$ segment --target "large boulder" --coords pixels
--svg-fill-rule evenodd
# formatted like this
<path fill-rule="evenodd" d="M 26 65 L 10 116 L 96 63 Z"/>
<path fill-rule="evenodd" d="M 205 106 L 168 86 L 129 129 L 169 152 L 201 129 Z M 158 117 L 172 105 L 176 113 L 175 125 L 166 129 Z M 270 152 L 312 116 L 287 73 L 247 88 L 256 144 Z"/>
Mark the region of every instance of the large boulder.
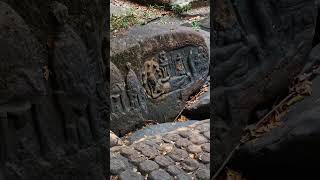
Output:
<path fill-rule="evenodd" d="M 187 105 L 182 113 L 185 116 L 189 119 L 197 119 L 199 120 L 206 119 L 210 118 L 210 91 L 207 91 L 200 95 L 192 102 L 188 105 Z"/>
<path fill-rule="evenodd" d="M 320 106 L 319 102 L 320 94 L 320 78 L 317 76 L 312 85 L 313 94 L 309 97 L 305 97 L 303 101 L 296 103 L 290 110 L 286 116 L 281 119 L 283 125 L 272 130 L 261 137 L 243 144 L 230 161 L 229 167 L 237 170 L 243 173 L 249 179 L 293 179 L 302 179 L 320 177 L 316 172 L 318 168 L 315 164 L 319 163 L 320 157 L 318 154 L 320 149 Z"/>
<path fill-rule="evenodd" d="M 116 83 L 112 83 L 111 87 L 112 107 L 112 114 L 115 114 L 111 121 L 111 129 L 116 133 L 121 130 L 131 130 L 124 128 L 137 126 L 142 123 L 138 116 L 140 113 L 144 119 L 149 119 L 164 122 L 172 121 L 179 113 L 182 109 L 189 96 L 199 90 L 207 78 L 208 72 L 209 60 L 208 49 L 202 36 L 190 28 L 178 26 L 164 25 L 148 25 L 143 27 L 137 27 L 132 29 L 128 32 L 111 40 L 111 61 L 117 67 L 116 70 L 111 69 L 113 76 L 117 76 L 120 85 L 116 87 Z M 127 115 L 134 111 L 135 116 Z M 113 89 L 119 89 L 114 92 Z M 124 118 L 123 114 L 127 114 Z M 128 124 L 123 126 L 126 122 Z"/>
<path fill-rule="evenodd" d="M 0 178 L 20 180 L 46 179 L 50 180 L 59 179 L 90 179 L 101 180 L 107 178 L 107 144 L 106 135 L 107 101 L 103 61 L 101 53 L 103 18 L 101 1 L 82 1 L 84 4 L 65 2 L 65 4 L 57 2 L 32 0 L 6 0 L 0 2 L 0 136 L 1 144 L 0 155 Z"/>
<path fill-rule="evenodd" d="M 243 0 L 230 1 L 224 0 L 216 0 L 214 3 L 214 11 L 213 22 L 214 26 L 215 48 L 211 50 L 213 54 L 214 61 L 210 64 L 212 67 L 211 76 L 215 81 L 212 97 L 214 103 L 213 114 L 216 118 L 214 122 L 215 144 L 214 153 L 215 163 L 214 172 L 218 168 L 232 150 L 239 142 L 243 128 L 248 124 L 256 122 L 260 117 L 257 112 L 267 111 L 271 109 L 276 99 L 286 96 L 290 84 L 293 79 L 302 69 L 308 60 L 308 55 L 311 50 L 313 37 L 315 26 L 315 8 L 313 0 L 282 0 L 278 1 L 266 0 L 257 1 Z"/>

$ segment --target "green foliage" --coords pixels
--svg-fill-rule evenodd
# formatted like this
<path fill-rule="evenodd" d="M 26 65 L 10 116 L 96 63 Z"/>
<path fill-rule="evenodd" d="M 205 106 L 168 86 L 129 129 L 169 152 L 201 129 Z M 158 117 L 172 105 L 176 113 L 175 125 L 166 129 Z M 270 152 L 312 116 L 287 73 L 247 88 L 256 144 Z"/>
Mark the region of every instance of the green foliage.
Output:
<path fill-rule="evenodd" d="M 135 24 L 138 24 L 139 22 L 139 20 L 134 9 L 130 8 L 126 14 L 127 15 L 117 16 L 111 16 L 110 21 L 110 27 L 111 32 L 113 32 L 117 30 L 127 28 Z"/>
<path fill-rule="evenodd" d="M 164 5 L 153 4 L 148 6 L 150 7 L 148 8 L 154 9 L 165 10 L 166 8 L 166 6 Z"/>
<path fill-rule="evenodd" d="M 186 5 L 182 5 L 176 4 L 171 5 L 171 10 L 177 14 L 180 14 L 189 10 L 193 7 L 191 5 L 190 3 Z"/>
<path fill-rule="evenodd" d="M 200 22 L 198 21 L 192 21 L 192 24 L 191 22 L 192 27 L 194 30 L 199 31 L 200 29 Z"/>
<path fill-rule="evenodd" d="M 128 9 L 125 15 L 117 16 L 111 16 L 110 19 L 110 30 L 111 32 L 115 32 L 119 30 L 126 29 L 132 26 L 137 25 L 143 25 L 151 19 L 152 19 L 156 16 L 155 15 L 153 12 L 149 11 L 142 11 L 131 8 L 129 9 Z"/>

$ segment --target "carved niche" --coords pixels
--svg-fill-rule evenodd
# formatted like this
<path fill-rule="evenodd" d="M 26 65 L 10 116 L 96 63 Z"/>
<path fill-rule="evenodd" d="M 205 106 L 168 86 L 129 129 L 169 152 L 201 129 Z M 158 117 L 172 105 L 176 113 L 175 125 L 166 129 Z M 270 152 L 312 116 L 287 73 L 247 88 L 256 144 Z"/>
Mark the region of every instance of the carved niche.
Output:
<path fill-rule="evenodd" d="M 193 82 L 197 78 L 206 71 L 208 65 L 206 61 L 208 58 L 205 52 L 203 47 L 199 46 L 199 47 L 188 46 L 180 49 L 169 51 L 170 52 L 161 51 L 154 56 L 147 59 L 144 63 L 142 68 L 141 77 L 142 85 L 149 98 L 156 99 L 164 95 L 174 91 L 185 87 L 189 84 Z"/>

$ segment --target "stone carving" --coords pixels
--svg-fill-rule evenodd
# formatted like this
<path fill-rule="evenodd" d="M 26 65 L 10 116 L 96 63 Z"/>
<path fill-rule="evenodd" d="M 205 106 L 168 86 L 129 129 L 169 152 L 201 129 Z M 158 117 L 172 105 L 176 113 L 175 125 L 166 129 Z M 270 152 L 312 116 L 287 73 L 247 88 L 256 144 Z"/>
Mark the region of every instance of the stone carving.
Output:
<path fill-rule="evenodd" d="M 112 113 L 112 129 L 117 135 L 126 128 L 131 128 L 142 125 L 143 119 L 151 119 L 160 122 L 172 121 L 191 94 L 198 90 L 205 81 L 208 71 L 208 51 L 204 39 L 198 34 L 190 28 L 184 27 L 171 27 L 167 25 L 147 25 L 142 28 L 138 27 L 130 29 L 125 35 L 118 36 L 116 39 L 111 39 L 111 60 L 117 67 L 120 74 L 126 74 L 125 88 L 127 93 L 128 105 L 130 110 L 124 114 L 118 113 Z M 203 55 L 198 56 L 198 48 L 203 46 Z M 137 117 L 132 118 L 131 116 L 134 112 Z M 120 124 L 122 119 L 127 123 Z M 128 66 L 129 61 L 132 67 Z M 170 31 L 170 29 L 175 29 L 175 31 Z M 170 38 L 170 43 L 166 42 Z M 142 118 L 137 116 L 142 114 Z"/>
<path fill-rule="evenodd" d="M 90 132 L 89 127 L 82 126 L 84 132 L 79 132 L 78 127 L 78 123 L 84 123 L 88 122 L 86 115 L 86 113 L 89 107 L 89 103 L 86 96 L 91 95 L 96 88 L 92 81 L 90 81 L 88 73 L 92 71 L 88 65 L 89 61 L 88 55 L 86 54 L 87 50 L 81 39 L 66 22 L 68 15 L 68 10 L 66 6 L 57 2 L 53 2 L 51 8 L 51 12 L 56 23 L 55 26 L 57 29 L 53 34 L 53 46 L 51 49 L 52 56 L 51 63 L 53 70 L 53 75 L 55 79 L 55 93 L 60 101 L 59 101 L 64 108 L 62 110 L 64 114 L 67 139 L 71 147 L 75 149 L 81 140 L 86 144 L 85 139 L 79 139 L 79 137 L 91 136 L 91 133 L 82 136 L 78 133 Z M 97 125 L 92 122 L 92 128 L 96 129 Z M 78 97 L 84 98 L 82 100 Z M 68 103 L 66 105 L 66 98 Z"/>
<path fill-rule="evenodd" d="M 142 73 L 142 78 L 143 86 L 145 87 L 147 94 L 153 98 L 156 98 L 160 96 L 165 93 L 168 93 L 170 90 L 170 84 L 168 81 L 170 80 L 170 76 L 165 77 L 164 70 L 159 68 L 161 67 L 159 65 L 154 59 L 147 61 L 144 64 L 144 69 Z"/>
<path fill-rule="evenodd" d="M 134 128 L 141 126 L 144 120 L 142 116 L 148 112 L 146 101 L 146 97 L 142 86 L 133 70 L 131 68 L 131 64 L 128 62 L 126 66 L 127 70 L 126 80 L 124 80 L 123 76 L 119 69 L 111 62 L 110 65 L 110 77 L 111 79 L 110 83 L 111 87 L 110 93 L 111 105 L 111 126 L 113 131 L 118 135 L 123 135 L 129 131 L 134 130 Z M 127 119 L 130 118 L 130 120 Z"/>
<path fill-rule="evenodd" d="M 145 62 L 142 72 L 142 82 L 143 86 L 146 90 L 147 94 L 154 99 L 158 98 L 163 95 L 182 88 L 199 76 L 197 72 L 201 72 L 205 71 L 206 65 L 203 64 L 208 58 L 205 54 L 203 47 L 193 48 L 195 47 L 188 47 L 181 50 L 169 52 L 161 51 L 158 56 L 158 61 L 154 60 L 157 58 L 153 58 Z M 182 53 L 188 55 L 186 56 L 182 56 Z M 166 57 L 169 55 L 170 58 Z"/>
<path fill-rule="evenodd" d="M 176 75 L 179 76 L 187 75 L 186 68 L 185 70 L 184 64 L 182 58 L 180 54 L 177 54 L 176 57 Z"/>
<path fill-rule="evenodd" d="M 111 64 L 110 68 L 111 74 L 111 88 L 110 92 L 111 96 L 111 104 L 112 112 L 124 112 L 128 111 L 129 107 L 128 103 L 128 99 L 126 91 L 126 85 L 121 73 L 116 66 L 112 63 Z"/>
<path fill-rule="evenodd" d="M 201 64 L 201 59 L 199 58 L 199 54 L 196 53 L 191 49 L 189 53 L 187 61 L 190 71 L 192 77 L 197 77 L 198 75 L 197 69 L 196 66 L 199 66 L 200 62 Z M 197 58 L 194 57 L 196 56 Z"/>
<path fill-rule="evenodd" d="M 0 129 L 0 141 L 2 142 L 0 150 L 0 171 L 5 167 L 5 163 L 16 159 L 18 144 L 25 147 L 24 138 L 17 134 L 19 130 L 25 128 L 26 124 L 30 123 L 30 119 L 22 116 L 29 113 L 35 108 L 35 104 L 47 93 L 45 82 L 41 69 L 41 61 L 43 57 L 41 53 L 37 51 L 39 47 L 39 44 L 31 33 L 30 29 L 21 17 L 7 4 L 1 1 L 0 2 Z M 41 135 L 37 137 L 42 142 L 46 139 L 46 135 L 42 129 L 37 132 Z M 38 124 L 42 124 L 41 120 L 35 118 L 34 123 Z M 36 139 L 34 138 L 30 138 L 30 143 Z M 37 116 L 36 112 L 33 116 Z M 43 149 L 47 149 L 44 145 Z"/>
<path fill-rule="evenodd" d="M 127 91 L 129 98 L 130 102 L 130 106 L 137 109 L 141 109 L 145 114 L 147 111 L 146 96 L 144 91 L 138 78 L 133 70 L 132 71 L 131 63 L 127 62 L 127 71 L 128 69 L 127 78 L 127 82 L 126 80 L 127 87 Z"/>
<path fill-rule="evenodd" d="M 0 2 L 0 139 L 1 143 L 0 152 L 0 179 L 14 179 L 18 180 L 39 179 L 104 179 L 107 169 L 101 161 L 105 161 L 106 152 L 102 152 L 106 145 L 102 143 L 105 136 L 105 127 L 100 109 L 106 109 L 106 99 L 98 99 L 98 94 L 105 94 L 105 87 L 98 89 L 95 82 L 103 82 L 104 78 L 99 70 L 99 61 L 103 59 L 97 54 L 98 48 L 92 47 L 92 43 L 82 42 L 87 38 L 87 34 L 82 34 L 82 39 L 74 30 L 74 23 L 72 26 L 66 23 L 68 18 L 68 8 L 61 3 L 44 1 L 43 2 L 22 0 L 18 2 L 12 1 Z M 90 1 L 86 1 L 86 9 L 81 5 L 68 2 L 69 7 L 75 10 L 80 7 L 82 20 L 92 22 L 93 28 L 91 32 L 96 40 L 95 45 L 99 46 L 101 39 L 99 16 L 98 7 Z M 96 12 L 95 17 L 84 12 L 88 10 Z M 97 55 L 93 58 L 88 58 L 87 52 Z M 77 30 L 84 32 L 81 21 Z"/>
<path fill-rule="evenodd" d="M 159 64 L 162 71 L 162 76 L 164 77 L 168 77 L 170 76 L 170 72 L 169 61 L 167 57 L 166 58 L 166 54 L 165 51 L 161 51 L 159 55 Z"/>

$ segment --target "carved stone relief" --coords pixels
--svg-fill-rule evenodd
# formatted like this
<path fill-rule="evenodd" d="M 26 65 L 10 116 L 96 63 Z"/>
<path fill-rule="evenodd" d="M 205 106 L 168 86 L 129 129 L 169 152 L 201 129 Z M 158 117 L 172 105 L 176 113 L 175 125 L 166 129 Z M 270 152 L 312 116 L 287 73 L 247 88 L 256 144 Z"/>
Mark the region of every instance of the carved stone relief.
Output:
<path fill-rule="evenodd" d="M 131 63 L 127 62 L 127 76 L 126 80 L 127 86 L 127 91 L 130 102 L 130 106 L 133 108 L 137 109 L 141 109 L 143 113 L 147 113 L 148 112 L 147 108 L 146 99 L 146 95 L 140 83 L 138 78 L 133 70 L 132 71 Z"/>
<path fill-rule="evenodd" d="M 204 51 L 203 47 L 184 47 L 177 50 L 173 50 L 169 52 L 162 51 L 158 54 L 148 60 L 144 62 L 141 75 L 142 81 L 142 85 L 145 89 L 147 95 L 153 99 L 156 99 L 164 94 L 167 94 L 171 92 L 184 87 L 192 82 L 204 72 L 208 68 L 206 62 L 208 57 Z"/>
<path fill-rule="evenodd" d="M 121 72 L 112 62 L 110 67 L 111 75 L 111 92 L 110 96 L 112 113 L 112 122 L 115 122 L 113 131 L 114 130 L 117 135 L 121 129 L 131 129 L 144 120 L 144 117 L 148 117 L 149 113 L 153 113 L 148 110 L 148 101 L 150 104 L 150 100 L 157 100 L 164 95 L 170 94 L 177 90 L 184 88 L 201 76 L 204 76 L 208 66 L 207 59 L 208 61 L 208 56 L 202 47 L 187 46 L 182 48 L 172 50 L 167 52 L 161 51 L 145 61 L 141 69 L 140 79 L 136 74 L 132 67 L 130 62 L 126 62 L 126 72 Z M 128 122 L 117 129 L 120 121 Z M 128 118 L 129 116 L 132 121 L 122 120 L 124 118 Z M 132 118 L 132 114 L 139 115 Z M 126 76 L 122 75 L 126 73 Z"/>
<path fill-rule="evenodd" d="M 104 174 L 105 165 L 101 163 L 105 157 L 101 147 L 106 147 L 101 141 L 105 135 L 102 118 L 99 109 L 104 108 L 103 104 L 107 100 L 97 98 L 97 94 L 106 92 L 97 92 L 96 81 L 102 82 L 103 78 L 99 73 L 96 65 L 101 57 L 89 58 L 87 52 L 91 49 L 75 31 L 73 27 L 67 23 L 68 15 L 68 9 L 64 4 L 56 2 L 21 1 L 17 2 L 12 1 L 0 2 L 0 139 L 1 143 L 0 152 L 0 179 L 73 179 L 101 179 Z M 97 175 L 91 175 L 93 168 Z M 49 9 L 42 11 L 43 6 Z M 95 6 L 87 9 L 97 9 Z M 58 159 L 65 159 L 64 163 Z M 37 25 L 42 23 L 46 26 Z M 95 154 L 95 158 L 90 155 Z"/>
<path fill-rule="evenodd" d="M 121 131 L 126 131 L 126 133 L 143 125 L 144 119 L 151 119 L 160 122 L 165 122 L 172 121 L 177 115 L 190 95 L 194 93 L 201 88 L 208 74 L 209 60 L 205 41 L 202 36 L 194 31 L 190 28 L 180 26 L 176 27 L 171 27 L 171 25 L 152 25 L 150 24 L 142 28 L 138 27 L 131 29 L 124 35 L 111 39 L 110 54 L 114 69 L 111 73 L 111 89 L 115 88 L 117 84 L 121 84 L 122 88 L 126 93 L 122 96 L 120 92 L 112 92 L 110 97 L 125 99 L 128 110 L 124 112 L 116 112 L 113 110 L 111 114 L 111 127 L 116 134 L 121 136 Z M 116 106 L 117 102 L 111 105 Z M 176 29 L 172 32 L 170 29 Z M 171 43 L 167 43 L 168 39 Z"/>
<path fill-rule="evenodd" d="M 122 75 L 118 68 L 112 63 L 110 63 L 111 79 L 111 87 L 110 91 L 111 99 L 111 112 L 115 113 L 126 112 L 128 109 L 128 98 L 126 92 L 126 85 Z"/>

